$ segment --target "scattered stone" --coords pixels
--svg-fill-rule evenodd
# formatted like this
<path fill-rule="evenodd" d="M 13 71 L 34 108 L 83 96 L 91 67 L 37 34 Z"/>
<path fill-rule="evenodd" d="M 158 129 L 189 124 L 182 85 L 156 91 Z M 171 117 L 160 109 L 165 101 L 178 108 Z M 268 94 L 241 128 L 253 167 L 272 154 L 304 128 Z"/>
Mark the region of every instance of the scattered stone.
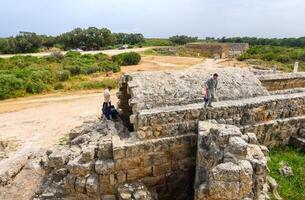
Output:
<path fill-rule="evenodd" d="M 294 176 L 292 168 L 286 163 L 282 161 L 279 165 L 280 165 L 279 171 L 282 176 L 289 177 Z"/>

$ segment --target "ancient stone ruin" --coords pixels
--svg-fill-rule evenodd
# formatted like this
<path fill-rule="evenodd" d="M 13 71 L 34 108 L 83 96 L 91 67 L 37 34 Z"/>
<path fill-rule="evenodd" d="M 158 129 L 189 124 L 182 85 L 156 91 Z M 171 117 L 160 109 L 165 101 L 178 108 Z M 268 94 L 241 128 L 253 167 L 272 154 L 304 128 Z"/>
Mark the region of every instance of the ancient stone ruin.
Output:
<path fill-rule="evenodd" d="M 208 200 L 223 199 L 241 200 L 256 199 L 269 199 L 270 188 L 268 183 L 273 181 L 268 175 L 267 159 L 269 147 L 292 144 L 305 149 L 305 93 L 302 89 L 305 85 L 305 75 L 255 75 L 247 70 L 232 68 L 209 70 L 194 70 L 167 72 L 152 72 L 125 74 L 121 80 L 118 96 L 119 100 L 118 107 L 121 113 L 122 121 L 105 121 L 104 119 L 86 122 L 81 126 L 71 131 L 68 143 L 48 151 L 48 158 L 45 164 L 47 175 L 43 183 L 37 192 L 35 199 L 118 199 L 122 200 L 133 199 L 182 199 Z M 202 90 L 205 79 L 216 72 L 220 75 L 218 99 L 213 108 L 204 108 Z"/>
<path fill-rule="evenodd" d="M 208 57 L 221 58 L 233 57 L 241 54 L 245 52 L 249 49 L 249 44 L 245 43 L 209 43 L 198 42 L 194 43 L 190 43 L 186 45 L 186 49 L 193 52 L 199 53 L 200 55 Z"/>

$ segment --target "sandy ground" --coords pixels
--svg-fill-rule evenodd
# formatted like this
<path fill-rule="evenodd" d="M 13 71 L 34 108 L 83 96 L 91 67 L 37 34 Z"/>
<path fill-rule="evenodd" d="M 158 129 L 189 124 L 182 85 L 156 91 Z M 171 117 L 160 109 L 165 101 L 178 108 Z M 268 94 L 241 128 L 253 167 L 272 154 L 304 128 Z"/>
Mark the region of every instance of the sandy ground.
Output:
<path fill-rule="evenodd" d="M 10 162 L 16 158 L 27 154 L 31 152 L 43 152 L 50 147 L 59 143 L 62 138 L 66 136 L 71 129 L 79 125 L 85 120 L 95 118 L 99 116 L 101 112 L 102 96 L 102 89 L 95 91 L 85 91 L 65 93 L 58 93 L 6 100 L 0 102 L 0 141 L 9 141 L 15 147 L 16 151 L 12 151 L 8 154 L 11 159 L 5 159 L 0 161 L 0 168 L 10 164 Z M 18 175 L 11 184 L 4 187 L 0 187 L 0 199 L 30 199 L 40 182 L 43 176 L 43 171 L 32 167 L 25 167 Z M 127 66 L 122 68 L 122 72 L 148 71 L 175 70 L 184 69 L 198 63 L 202 63 L 205 59 L 168 56 L 145 56 L 139 65 L 135 66 Z M 116 104 L 117 100 L 115 95 L 116 91 L 112 91 L 112 101 Z M 114 76 L 119 76 L 119 74 L 114 74 Z"/>

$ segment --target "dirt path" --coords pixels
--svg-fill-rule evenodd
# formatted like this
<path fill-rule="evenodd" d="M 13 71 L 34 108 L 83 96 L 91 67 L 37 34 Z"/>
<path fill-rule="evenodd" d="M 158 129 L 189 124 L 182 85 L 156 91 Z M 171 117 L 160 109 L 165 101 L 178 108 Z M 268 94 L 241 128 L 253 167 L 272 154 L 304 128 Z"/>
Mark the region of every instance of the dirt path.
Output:
<path fill-rule="evenodd" d="M 102 53 L 106 54 L 110 56 L 116 55 L 121 53 L 130 52 L 142 52 L 151 48 L 153 47 L 146 47 L 144 48 L 140 48 L 126 49 L 120 50 L 116 49 L 106 50 L 88 51 L 83 51 L 79 53 L 84 54 L 95 54 Z M 24 56 L 30 55 L 31 56 L 36 56 L 40 57 L 43 56 L 47 56 L 53 53 L 51 52 L 43 52 L 39 53 L 33 53 L 15 54 L 0 54 L 0 58 L 7 58 L 12 57 L 17 55 Z M 67 52 L 68 51 L 63 51 L 60 53 L 66 54 Z"/>
<path fill-rule="evenodd" d="M 8 154 L 9 157 L 0 161 L 0 175 L 2 170 L 8 170 L 17 163 L 24 162 L 24 157 L 31 155 L 42 154 L 50 147 L 56 144 L 74 127 L 80 125 L 83 121 L 98 117 L 100 114 L 100 109 L 102 101 L 102 91 L 86 94 L 80 93 L 65 95 L 47 95 L 44 97 L 33 97 L 21 99 L 13 101 L 12 100 L 6 101 L 0 103 L 0 141 L 7 141 L 7 143 L 17 145 L 16 151 L 13 151 Z M 35 162 L 31 158 L 26 164 L 11 183 L 4 187 L 0 187 L 0 199 L 17 199 L 22 200 L 30 199 L 33 194 L 36 190 L 43 177 L 44 171 L 38 167 L 34 167 L 31 165 L 38 165 L 39 161 Z M 115 90 L 112 94 L 112 102 L 116 103 Z"/>

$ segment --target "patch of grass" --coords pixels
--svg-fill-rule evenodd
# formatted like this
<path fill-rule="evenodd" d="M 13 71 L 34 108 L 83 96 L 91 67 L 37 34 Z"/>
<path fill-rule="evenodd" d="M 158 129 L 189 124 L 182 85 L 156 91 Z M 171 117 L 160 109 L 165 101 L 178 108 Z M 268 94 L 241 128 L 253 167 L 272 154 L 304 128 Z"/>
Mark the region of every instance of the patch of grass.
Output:
<path fill-rule="evenodd" d="M 270 174 L 277 182 L 279 186 L 279 193 L 283 199 L 288 200 L 298 200 L 305 199 L 305 154 L 299 150 L 289 147 L 282 147 L 280 148 L 272 149 L 270 152 L 270 160 L 268 164 L 270 170 Z M 279 174 L 280 162 L 285 162 L 292 168 L 294 175 L 293 177 L 285 177 Z"/>
<path fill-rule="evenodd" d="M 61 145 L 66 145 L 69 139 L 69 133 L 67 133 L 63 134 L 63 135 L 59 140 L 58 144 Z"/>

